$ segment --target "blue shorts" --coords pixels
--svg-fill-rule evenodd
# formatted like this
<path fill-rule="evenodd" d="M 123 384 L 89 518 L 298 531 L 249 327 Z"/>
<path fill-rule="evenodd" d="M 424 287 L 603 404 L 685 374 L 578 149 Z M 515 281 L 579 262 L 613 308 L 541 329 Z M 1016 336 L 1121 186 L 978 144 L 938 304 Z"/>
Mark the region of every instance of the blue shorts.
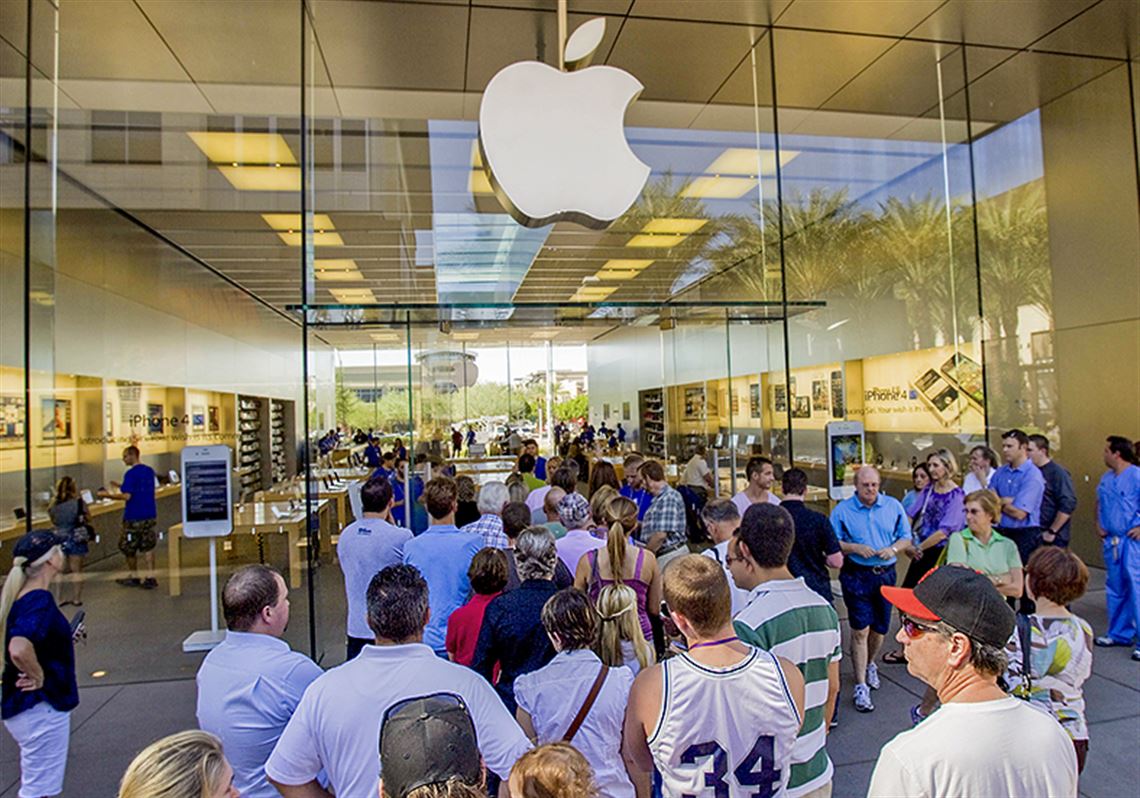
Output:
<path fill-rule="evenodd" d="M 848 561 L 844 565 L 839 576 L 844 601 L 847 609 L 850 627 L 854 630 L 861 630 L 870 626 L 874 632 L 885 635 L 889 631 L 891 616 L 891 606 L 882 595 L 881 590 L 882 586 L 894 586 L 896 582 L 896 573 L 894 564 L 876 569 Z"/>

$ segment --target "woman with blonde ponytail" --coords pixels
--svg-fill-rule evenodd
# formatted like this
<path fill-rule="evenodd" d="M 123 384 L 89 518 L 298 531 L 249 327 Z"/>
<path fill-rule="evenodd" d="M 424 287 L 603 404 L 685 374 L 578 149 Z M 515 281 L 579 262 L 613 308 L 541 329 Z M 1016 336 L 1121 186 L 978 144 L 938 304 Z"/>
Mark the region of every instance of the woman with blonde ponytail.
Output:
<path fill-rule="evenodd" d="M 233 770 L 225 757 L 221 743 L 216 736 L 203 731 L 190 730 L 174 734 L 156 741 L 139 753 L 131 763 L 123 776 L 118 794 L 119 798 L 238 798 L 239 794 L 233 784 Z"/>
<path fill-rule="evenodd" d="M 63 569 L 64 557 L 57 537 L 51 531 L 34 531 L 22 537 L 13 548 L 13 563 L 0 592 L 0 630 L 4 643 L 4 663 L 0 693 L 0 715 L 6 728 L 19 745 L 21 778 L 20 796 L 55 796 L 62 793 L 69 742 L 70 712 L 79 704 L 71 626 L 57 606 L 49 588 L 52 580 Z"/>
<path fill-rule="evenodd" d="M 596 605 L 601 622 L 598 645 L 600 660 L 610 666 L 627 666 L 635 675 L 656 662 L 652 645 L 647 641 L 638 621 L 637 608 L 637 595 L 629 586 L 622 584 L 611 584 L 601 589 Z"/>
<path fill-rule="evenodd" d="M 638 524 L 636 503 L 626 497 L 617 496 L 610 499 L 604 507 L 603 515 L 608 527 L 605 547 L 589 552 L 579 561 L 575 577 L 575 587 L 587 593 L 596 602 L 603 588 L 611 584 L 627 585 L 637 596 L 637 619 L 646 640 L 653 640 L 650 616 L 658 616 L 662 593 L 661 574 L 654 554 L 629 542 Z"/>

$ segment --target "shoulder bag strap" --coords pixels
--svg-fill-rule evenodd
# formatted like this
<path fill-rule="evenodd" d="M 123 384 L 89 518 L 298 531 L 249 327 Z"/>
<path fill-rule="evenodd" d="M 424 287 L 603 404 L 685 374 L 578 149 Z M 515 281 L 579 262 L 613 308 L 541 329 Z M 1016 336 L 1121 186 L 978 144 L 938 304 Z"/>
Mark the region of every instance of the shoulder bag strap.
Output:
<path fill-rule="evenodd" d="M 597 698 L 608 674 L 609 667 L 603 662 L 590 690 L 577 714 L 562 738 L 562 742 L 571 742 L 584 721 Z"/>

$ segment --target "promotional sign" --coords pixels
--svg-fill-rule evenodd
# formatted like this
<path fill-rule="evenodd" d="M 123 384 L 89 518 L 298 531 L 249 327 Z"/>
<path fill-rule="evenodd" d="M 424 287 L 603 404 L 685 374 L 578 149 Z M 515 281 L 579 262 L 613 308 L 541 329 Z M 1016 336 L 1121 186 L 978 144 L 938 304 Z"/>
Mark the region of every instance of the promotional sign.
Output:
<path fill-rule="evenodd" d="M 495 194 L 511 216 L 524 227 L 539 227 L 565 219 L 595 229 L 603 229 L 626 212 L 638 197 L 651 170 L 633 154 L 624 135 L 624 111 L 645 87 L 635 78 L 623 70 L 603 65 L 585 68 L 604 35 L 605 19 L 587 21 L 572 34 L 565 48 L 566 72 L 537 61 L 516 62 L 502 69 L 489 82 L 483 94 L 479 115 L 479 144 L 482 162 Z"/>
<path fill-rule="evenodd" d="M 232 489 L 231 485 L 232 451 L 228 445 L 188 446 L 182 450 L 181 457 L 183 486 L 182 491 L 182 513 L 183 535 L 188 538 L 217 537 L 229 535 L 232 530 Z"/>
<path fill-rule="evenodd" d="M 984 434 L 983 404 L 984 398 L 980 364 L 973 344 L 964 344 L 957 347 L 949 346 L 864 358 L 862 362 L 864 422 L 868 431 L 892 431 L 937 433 L 949 431 Z"/>
<path fill-rule="evenodd" d="M 828 491 L 830 499 L 841 500 L 854 495 L 854 472 L 864 461 L 864 428 L 862 422 L 845 421 L 843 422 L 829 422 L 826 426 L 827 439 L 826 444 L 828 479 Z"/>

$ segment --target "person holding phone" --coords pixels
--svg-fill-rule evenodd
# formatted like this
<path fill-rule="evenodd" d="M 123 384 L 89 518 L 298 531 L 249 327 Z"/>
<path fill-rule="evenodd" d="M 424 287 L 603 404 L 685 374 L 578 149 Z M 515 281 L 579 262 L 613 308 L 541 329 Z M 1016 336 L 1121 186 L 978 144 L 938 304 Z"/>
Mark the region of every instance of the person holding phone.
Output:
<path fill-rule="evenodd" d="M 112 481 L 112 490 L 99 490 L 99 497 L 125 501 L 119 547 L 127 561 L 128 577 L 115 580 L 119 585 L 149 589 L 156 588 L 154 549 L 157 543 L 156 524 L 157 513 L 155 497 L 155 473 L 153 469 L 142 463 L 139 448 L 131 444 L 123 450 L 122 460 L 128 469 L 121 484 Z M 138 576 L 138 554 L 143 554 L 144 567 L 142 580 Z"/>
<path fill-rule="evenodd" d="M 64 558 L 59 540 L 53 532 L 42 530 L 28 533 L 18 540 L 12 552 L 13 564 L 0 593 L 0 631 L 5 647 L 4 665 L 0 687 L 0 717 L 19 747 L 21 782 L 19 794 L 26 796 L 56 796 L 62 792 L 69 744 L 70 713 L 79 703 L 73 638 L 76 633 L 57 605 L 50 589 L 51 582 L 63 570 Z"/>

